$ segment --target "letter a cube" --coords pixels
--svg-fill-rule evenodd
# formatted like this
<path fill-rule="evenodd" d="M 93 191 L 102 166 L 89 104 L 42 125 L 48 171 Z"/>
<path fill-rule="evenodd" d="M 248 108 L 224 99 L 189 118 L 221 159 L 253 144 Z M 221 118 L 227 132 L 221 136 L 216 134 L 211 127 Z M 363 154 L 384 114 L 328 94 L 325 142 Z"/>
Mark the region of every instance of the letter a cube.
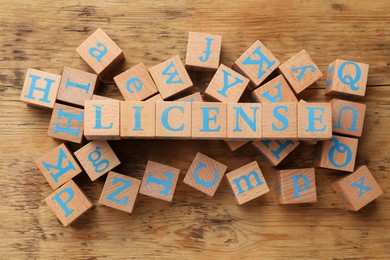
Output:
<path fill-rule="evenodd" d="M 80 56 L 95 72 L 97 74 L 103 77 L 114 67 L 121 61 L 125 58 L 122 50 L 117 46 L 101 28 L 98 28 L 95 32 L 86 39 L 76 50 Z"/>
<path fill-rule="evenodd" d="M 92 181 L 94 181 L 120 164 L 119 160 L 110 146 L 106 141 L 97 141 L 97 140 L 89 143 L 78 150 L 74 153 L 76 157 Z"/>
<path fill-rule="evenodd" d="M 357 211 L 359 210 L 383 194 L 382 190 L 367 167 L 365 165 L 360 167 L 353 173 L 333 183 L 332 186 L 336 193 L 339 195 L 347 209 L 353 211 Z"/>
<path fill-rule="evenodd" d="M 234 198 L 237 204 L 240 205 L 259 197 L 269 192 L 268 186 L 263 176 L 260 168 L 257 162 L 254 161 L 237 169 L 226 174 L 227 183 L 231 190 Z"/>
<path fill-rule="evenodd" d="M 117 209 L 128 213 L 132 213 L 141 182 L 140 180 L 125 175 L 110 171 L 108 175 L 105 183 L 98 203 L 115 209 Z"/>
<path fill-rule="evenodd" d="M 206 194 L 211 197 L 213 197 L 227 169 L 227 166 L 222 164 L 215 160 L 203 154 L 198 152 L 195 157 L 183 181 L 183 182 L 196 189 Z"/>
<path fill-rule="evenodd" d="M 221 48 L 222 42 L 222 36 L 204 33 L 193 32 L 189 32 L 189 34 L 185 65 L 186 63 L 186 68 L 194 70 L 207 70 L 214 71 L 218 68 L 220 59 Z"/>
<path fill-rule="evenodd" d="M 140 189 L 139 193 L 148 196 L 162 200 L 172 202 L 173 197 L 176 187 L 180 172 L 180 169 L 179 169 L 166 165 L 151 161 L 148 161 L 143 178 Z"/>
<path fill-rule="evenodd" d="M 174 57 L 165 61 L 149 69 L 149 71 L 163 99 L 166 99 L 190 88 L 193 84 L 179 56 Z"/>
<path fill-rule="evenodd" d="M 315 168 L 306 168 L 302 169 L 297 169 L 283 170 L 279 171 L 278 176 L 278 200 L 280 204 L 285 204 L 308 203 L 312 203 L 317 201 L 316 189 L 315 172 Z"/>
<path fill-rule="evenodd" d="M 37 166 L 52 188 L 56 189 L 77 175 L 82 172 L 82 170 L 68 149 L 65 144 L 61 144 L 46 154 L 37 159 L 35 162 Z"/>
<path fill-rule="evenodd" d="M 86 212 L 94 206 L 94 204 L 72 180 L 70 180 L 62 186 L 49 196 L 45 200 L 46 203 L 64 226 L 68 226 L 69 225 L 84 213 Z"/>
<path fill-rule="evenodd" d="M 337 59 L 329 65 L 328 72 L 327 81 L 325 90 L 325 94 L 327 95 L 342 96 L 346 97 L 355 96 L 361 97 L 365 96 L 366 87 L 367 83 L 369 66 L 368 64 L 360 63 L 352 61 Z"/>
<path fill-rule="evenodd" d="M 61 79 L 62 76 L 42 71 L 29 68 L 27 72 L 22 91 L 20 99 L 27 104 L 52 109 L 54 106 L 58 92 Z"/>

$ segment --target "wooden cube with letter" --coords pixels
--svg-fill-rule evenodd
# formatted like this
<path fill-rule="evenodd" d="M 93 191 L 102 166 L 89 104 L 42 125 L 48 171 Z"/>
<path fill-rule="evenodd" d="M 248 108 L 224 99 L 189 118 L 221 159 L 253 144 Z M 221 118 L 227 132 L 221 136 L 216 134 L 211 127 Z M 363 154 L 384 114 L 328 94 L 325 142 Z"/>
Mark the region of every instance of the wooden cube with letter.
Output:
<path fill-rule="evenodd" d="M 203 100 L 202 96 L 200 92 L 194 92 L 196 93 L 191 94 L 175 100 L 176 101 L 195 102 L 203 102 Z"/>
<path fill-rule="evenodd" d="M 225 103 L 215 102 L 192 102 L 192 139 L 226 139 L 227 135 L 227 106 Z"/>
<path fill-rule="evenodd" d="M 332 136 L 332 109 L 330 103 L 314 103 L 298 102 L 298 139 L 305 139 L 314 140 L 312 139 L 323 140 L 330 139 Z"/>
<path fill-rule="evenodd" d="M 262 138 L 262 105 L 259 103 L 227 103 L 227 140 L 254 140 Z"/>
<path fill-rule="evenodd" d="M 300 142 L 292 140 L 273 140 L 265 139 L 263 140 L 258 140 L 252 143 L 263 155 L 273 166 L 276 166 L 290 154 L 300 143 Z"/>
<path fill-rule="evenodd" d="M 120 132 L 121 138 L 154 138 L 156 135 L 156 102 L 130 101 L 121 101 L 120 112 Z"/>
<path fill-rule="evenodd" d="M 294 93 L 285 79 L 282 74 L 273 79 L 256 89 L 251 93 L 252 100 L 255 102 L 261 102 L 259 103 L 268 102 L 298 102 L 298 101 Z"/>
<path fill-rule="evenodd" d="M 284 103 L 276 102 L 267 102 L 262 104 L 263 115 L 262 117 L 263 127 L 262 125 L 264 139 L 278 139 L 276 140 L 285 139 L 297 139 L 298 135 L 297 134 L 297 108 L 298 103 L 292 102 L 282 102 Z"/>
<path fill-rule="evenodd" d="M 191 139 L 191 110 L 192 106 L 190 102 L 180 101 L 168 101 L 166 102 L 155 102 L 156 108 L 155 125 L 156 133 L 156 137 L 161 138 L 166 138 Z"/>

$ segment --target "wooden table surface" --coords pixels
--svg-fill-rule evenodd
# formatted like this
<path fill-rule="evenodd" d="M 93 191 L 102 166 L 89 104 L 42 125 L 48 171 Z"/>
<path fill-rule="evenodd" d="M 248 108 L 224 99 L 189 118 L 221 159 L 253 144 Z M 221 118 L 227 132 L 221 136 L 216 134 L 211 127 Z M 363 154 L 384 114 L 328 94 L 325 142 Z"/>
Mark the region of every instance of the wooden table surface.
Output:
<path fill-rule="evenodd" d="M 93 1 L 83 4 L 78 1 L 1 1 L 0 22 L 0 129 L 0 250 L 2 259 L 64 259 L 127 258 L 146 259 L 162 257 L 167 259 L 184 258 L 210 259 L 309 258 L 388 258 L 390 253 L 390 13 L 389 1 L 168 1 L 125 1 L 119 0 Z M 139 195 L 132 216 L 100 205 L 83 216 L 69 228 L 63 227 L 43 201 L 52 191 L 32 161 L 60 143 L 46 136 L 51 111 L 30 107 L 19 101 L 20 94 L 27 68 L 31 67 L 59 74 L 65 66 L 92 71 L 75 52 L 76 47 L 98 27 L 103 28 L 124 51 L 127 60 L 115 69 L 113 76 L 140 62 L 144 62 L 149 67 L 178 54 L 184 61 L 188 31 L 201 31 L 223 35 L 222 62 L 229 66 L 257 39 L 262 40 L 282 62 L 305 47 L 325 75 L 329 63 L 338 58 L 354 60 L 370 64 L 367 94 L 362 100 L 367 106 L 364 134 L 359 143 L 357 165 L 367 164 L 386 194 L 357 213 L 346 212 L 330 184 L 346 174 L 329 170 L 316 170 L 318 202 L 311 205 L 282 206 L 277 203 L 275 171 L 250 144 L 232 153 L 222 141 L 190 141 L 144 140 L 111 142 L 123 164 L 116 171 L 141 178 L 148 158 L 182 169 L 181 176 L 172 204 Z M 254 160 L 259 162 L 271 190 L 267 195 L 242 206 L 236 206 L 224 181 L 214 198 L 209 198 L 182 183 L 183 176 L 197 151 L 205 153 L 234 169 Z M 276 169 L 307 167 L 313 166 L 313 147 L 301 145 Z M 102 189 L 104 178 L 92 183 L 84 173 L 74 179 L 96 203 Z M 299 97 L 309 100 L 325 100 L 324 94 L 325 76 Z M 110 76 L 98 90 L 98 94 L 119 98 L 120 94 Z M 194 90 L 204 91 L 212 75 L 201 73 L 189 73 L 195 84 Z M 72 151 L 80 147 L 71 144 Z"/>

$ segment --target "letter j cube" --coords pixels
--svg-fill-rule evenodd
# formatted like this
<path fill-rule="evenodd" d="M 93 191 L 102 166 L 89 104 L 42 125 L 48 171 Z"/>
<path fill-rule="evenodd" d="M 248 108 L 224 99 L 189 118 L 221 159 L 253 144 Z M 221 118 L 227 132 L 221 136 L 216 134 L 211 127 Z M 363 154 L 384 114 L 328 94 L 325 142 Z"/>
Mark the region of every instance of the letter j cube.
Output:
<path fill-rule="evenodd" d="M 250 201 L 263 195 L 269 192 L 268 186 L 263 176 L 260 168 L 257 162 L 254 161 L 237 169 L 226 174 L 227 183 L 231 190 L 233 196 L 237 204 L 240 205 Z"/>
<path fill-rule="evenodd" d="M 45 199 L 46 203 L 64 226 L 68 226 L 69 225 L 84 213 L 86 212 L 94 206 L 94 204 L 72 180 L 70 180 Z"/>
<path fill-rule="evenodd" d="M 353 173 L 345 177 L 340 180 L 333 183 L 332 186 L 335 191 L 340 197 L 343 203 L 348 210 L 355 211 L 359 210 L 383 194 L 382 190 L 367 167 L 365 165 L 360 167 Z"/>

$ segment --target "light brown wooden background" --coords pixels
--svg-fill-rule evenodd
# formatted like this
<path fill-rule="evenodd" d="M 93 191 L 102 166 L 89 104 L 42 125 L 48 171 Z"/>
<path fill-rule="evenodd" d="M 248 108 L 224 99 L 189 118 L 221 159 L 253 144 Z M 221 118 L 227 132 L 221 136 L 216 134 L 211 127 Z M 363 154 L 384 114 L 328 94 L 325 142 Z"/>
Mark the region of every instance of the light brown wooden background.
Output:
<path fill-rule="evenodd" d="M 390 254 L 390 57 L 390 1 L 385 1 L 179 1 L 128 1 L 113 0 L 101 1 L 44 1 L 0 0 L 0 23 L 0 227 L 0 258 L 32 259 L 37 258 L 62 259 L 128 258 L 145 259 L 155 258 L 242 259 L 308 257 L 325 258 L 387 258 Z M 255 159 L 259 162 L 272 191 L 264 197 L 240 207 L 235 205 L 225 182 L 211 199 L 188 187 L 180 181 L 172 204 L 141 196 L 137 200 L 134 212 L 132 216 L 104 207 L 97 207 L 77 221 L 71 228 L 63 228 L 43 201 L 52 191 L 32 161 L 58 144 L 46 135 L 51 111 L 28 107 L 18 100 L 26 70 L 31 67 L 61 74 L 64 65 L 91 71 L 75 52 L 76 47 L 97 27 L 102 27 L 125 52 L 126 61 L 115 70 L 114 75 L 142 61 L 149 67 L 177 54 L 184 60 L 188 31 L 201 31 L 223 35 L 222 62 L 228 66 L 257 39 L 262 40 L 282 62 L 305 47 L 325 74 L 328 64 L 336 58 L 350 59 L 370 64 L 367 94 L 363 100 L 367 105 L 364 134 L 359 144 L 357 164 L 367 164 L 385 192 L 384 196 L 357 213 L 346 212 L 329 184 L 346 174 L 325 170 L 317 170 L 318 203 L 311 205 L 279 206 L 276 199 L 276 180 L 274 171 L 254 148 L 247 146 L 232 154 L 222 141 L 124 141 L 112 144 L 123 163 L 116 171 L 141 178 L 147 160 L 151 159 L 180 168 L 184 174 L 196 152 L 200 151 L 228 165 L 230 171 Z M 312 166 L 314 148 L 301 145 L 278 169 Z M 91 183 L 83 172 L 76 181 L 94 201 L 98 200 L 104 179 Z M 301 97 L 311 100 L 324 100 L 324 77 L 312 89 L 304 91 Z M 190 73 L 197 89 L 204 90 L 212 76 L 200 73 Z M 119 97 L 111 76 L 97 94 Z"/>

